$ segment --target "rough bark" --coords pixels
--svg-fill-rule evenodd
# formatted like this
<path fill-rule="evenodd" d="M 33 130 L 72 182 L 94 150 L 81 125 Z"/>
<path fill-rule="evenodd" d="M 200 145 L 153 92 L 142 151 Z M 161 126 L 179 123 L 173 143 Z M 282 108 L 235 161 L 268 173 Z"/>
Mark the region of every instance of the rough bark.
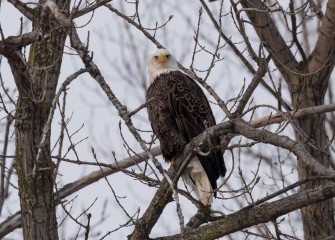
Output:
<path fill-rule="evenodd" d="M 259 37 L 273 56 L 274 62 L 288 84 L 292 100 L 293 109 L 312 107 L 324 104 L 324 98 L 327 88 L 330 75 L 334 67 L 335 45 L 335 19 L 334 0 L 329 0 L 327 6 L 325 14 L 322 20 L 322 25 L 319 36 L 314 49 L 309 58 L 305 61 L 298 63 L 283 39 L 270 16 L 268 10 L 260 0 L 242 1 L 243 8 L 249 8 L 246 12 L 254 27 Z M 329 150 L 327 146 L 328 139 L 325 130 L 324 114 L 317 114 L 304 118 L 298 119 L 299 129 L 295 133 L 297 140 L 310 143 L 308 149 L 313 157 L 326 167 L 330 167 L 330 161 Z M 303 208 L 301 212 L 303 221 L 305 239 L 317 239 L 329 237 L 335 234 L 334 208 L 331 200 L 317 203 Z M 298 172 L 299 180 L 319 175 L 307 166 L 302 159 L 298 158 Z M 301 187 L 301 191 L 326 183 L 326 180 L 315 180 Z M 263 12 L 253 11 L 260 8 Z"/>
<path fill-rule="evenodd" d="M 39 146 L 41 139 L 43 127 L 49 115 L 51 103 L 53 99 L 58 81 L 62 59 L 64 45 L 66 37 L 66 33 L 60 28 L 56 28 L 55 19 L 53 19 L 48 10 L 44 7 L 46 1 L 40 1 L 33 12 L 33 31 L 42 29 L 43 35 L 48 37 L 35 42 L 31 45 L 28 62 L 26 62 L 24 57 L 19 49 L 15 49 L 11 52 L 6 52 L 6 56 L 9 62 L 19 93 L 16 109 L 16 126 L 15 130 L 16 138 L 16 162 L 15 166 L 18 177 L 19 192 L 22 218 L 23 232 L 24 239 L 58 239 L 57 226 L 53 189 L 53 185 L 54 181 L 53 176 L 54 165 L 51 159 L 50 146 L 50 133 L 44 146 Z M 59 7 L 67 12 L 69 8 L 69 1 L 58 0 L 56 3 Z M 40 147 L 41 152 L 40 156 L 37 160 L 37 154 Z"/>
<path fill-rule="evenodd" d="M 333 69 L 335 52 L 334 48 L 335 36 L 334 32 L 335 8 L 334 10 L 335 1 L 330 0 L 327 5 L 327 9 L 322 21 L 322 26 L 318 40 L 314 49 L 308 61 L 304 66 L 304 74 L 299 74 L 290 81 L 293 82 L 293 89 L 291 89 L 292 103 L 295 109 L 323 105 L 325 95 L 328 85 L 329 77 Z M 311 144 L 308 147 L 309 152 L 323 165 L 327 167 L 331 166 L 331 159 L 328 147 L 328 137 L 325 130 L 325 114 L 316 114 L 302 119 L 298 119 L 299 126 L 303 131 L 303 135 L 298 131 L 295 132 L 297 141 L 307 141 Z M 335 236 L 334 208 L 332 200 L 330 199 L 325 201 L 310 205 L 301 209 L 304 232 L 305 239 L 309 239 L 326 238 L 330 236 Z M 305 163 L 298 157 L 298 169 L 299 179 L 303 179 L 307 177 L 317 176 L 318 174 L 305 165 Z M 326 180 L 319 179 L 311 182 L 301 187 L 302 191 L 306 189 L 325 184 Z"/>
<path fill-rule="evenodd" d="M 298 120 L 299 126 L 302 131 L 295 130 L 296 140 L 310 143 L 307 147 L 312 156 L 319 161 L 319 162 L 326 167 L 331 167 L 331 159 L 328 147 L 328 138 L 325 129 L 325 119 L 324 114 L 316 114 Z M 305 239 L 309 239 L 326 238 L 335 234 L 334 209 L 333 204 L 331 199 L 311 205 L 301 209 L 304 232 Z M 328 83 L 328 77 L 326 78 L 320 74 L 313 74 L 309 76 L 301 76 L 297 78 L 295 87 L 297 89 L 291 93 L 293 105 L 295 109 L 299 108 L 323 105 L 325 93 L 328 85 L 323 83 L 324 82 Z M 299 180 L 308 177 L 318 176 L 319 174 L 315 172 L 307 166 L 302 159 L 298 158 L 298 170 Z M 302 191 L 309 188 L 324 184 L 328 181 L 327 180 L 318 179 L 300 187 Z"/>

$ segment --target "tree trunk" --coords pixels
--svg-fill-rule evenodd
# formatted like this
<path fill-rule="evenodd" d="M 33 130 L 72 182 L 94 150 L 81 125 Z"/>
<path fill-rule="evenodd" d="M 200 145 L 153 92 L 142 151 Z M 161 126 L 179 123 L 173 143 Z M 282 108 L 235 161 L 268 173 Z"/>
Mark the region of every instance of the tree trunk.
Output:
<path fill-rule="evenodd" d="M 294 109 L 323 105 L 325 94 L 327 90 L 330 76 L 334 68 L 335 60 L 335 30 L 334 23 L 335 15 L 334 0 L 328 0 L 327 7 L 324 17 L 322 19 L 322 25 L 318 39 L 312 53 L 306 63 L 300 63 L 302 71 L 298 68 L 296 72 L 302 72 L 307 74 L 291 74 L 291 78 L 286 80 L 291 83 L 290 90 Z M 325 166 L 330 167 L 332 161 L 329 150 L 329 137 L 326 132 L 325 127 L 325 114 L 315 114 L 298 120 L 299 125 L 301 132 L 297 128 L 295 132 L 296 139 L 305 142 L 312 156 Z M 305 240 L 324 239 L 335 236 L 335 231 L 334 208 L 332 200 L 329 200 L 310 205 L 301 209 L 304 233 Z M 318 176 L 300 159 L 298 159 L 298 174 L 300 180 L 309 177 L 313 177 Z M 306 189 L 325 184 L 327 180 L 318 179 L 301 186 L 302 192 Z"/>
<path fill-rule="evenodd" d="M 16 126 L 15 130 L 16 138 L 16 162 L 15 167 L 18 175 L 19 193 L 20 198 L 23 232 L 24 239 L 58 239 L 57 225 L 53 189 L 54 180 L 53 177 L 54 164 L 51 158 L 50 145 L 50 133 L 47 137 L 46 144 L 41 147 L 41 152 L 38 162 L 36 159 L 42 135 L 42 131 L 49 114 L 52 100 L 54 98 L 59 76 L 66 35 L 64 30 L 56 27 L 55 20 L 52 16 L 49 10 L 44 7 L 46 1 L 40 1 L 33 12 L 33 30 L 41 29 L 44 36 L 49 36 L 31 45 L 28 63 L 20 51 L 15 51 L 7 57 L 9 61 L 19 93 L 16 109 Z M 60 0 L 56 2 L 57 6 L 67 13 L 69 9 L 69 5 L 70 1 Z"/>
<path fill-rule="evenodd" d="M 299 129 L 295 131 L 296 139 L 299 141 L 307 142 L 306 146 L 313 157 L 326 167 L 330 167 L 330 162 L 331 160 L 328 147 L 327 148 L 329 141 L 325 129 L 325 119 L 324 114 L 315 114 L 298 120 L 300 131 Z M 304 233 L 305 240 L 321 239 L 325 239 L 335 234 L 334 209 L 332 199 L 310 205 L 301 209 Z M 325 93 L 327 88 L 327 84 L 322 84 L 328 82 L 328 80 L 318 79 L 319 76 L 312 75 L 308 76 L 301 76 L 297 81 L 296 89 L 291 90 L 292 102 L 295 109 L 314 106 L 323 105 Z M 300 180 L 310 177 L 314 177 L 318 175 L 310 169 L 301 159 L 298 159 L 298 174 Z M 318 179 L 301 186 L 301 191 L 320 185 L 325 184 L 327 180 Z"/>
<path fill-rule="evenodd" d="M 263 43 L 272 55 L 274 63 L 284 78 L 288 85 L 292 100 L 293 109 L 316 106 L 324 104 L 324 98 L 328 85 L 329 77 L 334 68 L 335 56 L 335 28 L 334 24 L 335 18 L 335 0 L 328 0 L 327 7 L 325 13 L 322 19 L 322 27 L 313 51 L 308 58 L 301 62 L 298 62 L 275 25 L 263 1 L 257 0 L 241 0 L 242 7 L 252 9 L 246 12 L 249 18 L 254 25 L 256 32 Z M 315 114 L 315 115 L 299 119 L 298 122 L 299 128 L 295 130 L 296 140 L 305 142 L 312 156 L 325 166 L 329 167 L 331 159 L 329 153 L 327 136 L 325 130 L 325 123 L 324 114 Z M 322 202 L 310 205 L 301 210 L 304 230 L 304 238 L 307 240 L 324 239 L 331 236 L 335 236 L 335 231 L 334 208 L 331 200 L 327 200 Z M 298 159 L 298 173 L 300 181 L 309 177 L 318 176 L 300 159 Z M 324 183 L 327 181 L 322 179 L 307 183 L 301 187 L 301 191 Z M 262 12 L 252 10 L 258 7 Z"/>

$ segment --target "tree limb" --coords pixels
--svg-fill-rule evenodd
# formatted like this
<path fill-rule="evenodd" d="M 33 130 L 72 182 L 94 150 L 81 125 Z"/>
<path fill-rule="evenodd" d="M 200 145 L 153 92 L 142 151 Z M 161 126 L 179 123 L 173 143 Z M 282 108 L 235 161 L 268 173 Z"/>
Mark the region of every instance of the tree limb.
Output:
<path fill-rule="evenodd" d="M 335 197 L 335 182 L 329 182 L 327 184 L 315 187 L 302 192 L 297 193 L 282 199 L 268 203 L 265 203 L 261 205 L 244 211 L 231 214 L 226 216 L 221 219 L 209 224 L 192 230 L 184 234 L 184 240 L 209 239 L 215 239 L 226 235 L 261 223 L 265 223 L 270 221 L 295 210 L 311 204 Z M 180 240 L 180 235 L 155 238 L 155 240 Z"/>
<path fill-rule="evenodd" d="M 98 8 L 106 4 L 107 3 L 108 3 L 112 0 L 99 0 L 101 1 L 96 1 L 96 4 L 94 4 L 79 10 L 73 12 L 73 18 L 77 18 L 86 14 L 97 9 Z"/>
<path fill-rule="evenodd" d="M 1 41 L 0 42 L 0 54 L 1 54 L 7 57 L 13 53 L 14 51 L 18 50 L 23 47 L 29 45 L 42 39 L 42 31 L 40 30 L 34 30 L 34 31 L 20 35 L 21 36 L 11 36 Z"/>
<path fill-rule="evenodd" d="M 26 17 L 30 20 L 32 21 L 33 19 L 33 11 L 34 11 L 33 9 L 29 7 L 24 3 L 19 0 L 6 0 L 9 2 Z"/>
<path fill-rule="evenodd" d="M 247 103 L 251 97 L 255 90 L 259 84 L 259 83 L 264 76 L 267 70 L 267 61 L 264 59 L 260 59 L 259 62 L 259 67 L 253 78 L 251 82 L 248 86 L 243 95 L 240 99 L 239 103 L 235 112 L 234 111 L 235 116 L 240 116 L 243 112 Z"/>
<path fill-rule="evenodd" d="M 289 77 L 298 66 L 299 65 L 277 28 L 274 22 L 270 16 L 269 11 L 264 2 L 259 0 L 242 0 L 241 3 L 243 7 L 240 11 L 245 11 L 253 25 L 254 28 L 261 41 L 265 44 L 265 46 L 271 54 L 277 67 L 280 71 L 284 77 L 284 79 L 290 79 Z M 292 87 L 292 83 L 288 82 L 288 85 Z"/>
<path fill-rule="evenodd" d="M 322 70 L 324 67 L 333 69 L 335 61 L 335 4 L 335 0 L 329 0 L 327 4 L 326 12 L 322 19 L 322 24 L 318 38 L 315 47 L 310 56 L 308 63 L 309 71 L 310 73 L 317 72 L 321 72 L 330 75 L 332 71 L 330 70 Z M 324 81 L 328 81 L 329 77 L 323 78 L 318 78 Z"/>
<path fill-rule="evenodd" d="M 335 171 L 327 168 L 318 162 L 307 150 L 302 142 L 298 142 L 293 140 L 286 136 L 282 136 L 278 134 L 268 131 L 264 129 L 260 130 L 253 128 L 247 124 L 247 123 L 240 119 L 234 119 L 234 128 L 236 132 L 250 139 L 257 141 L 274 145 L 291 151 L 298 157 L 305 162 L 305 164 L 312 168 L 316 172 L 318 172 L 320 176 L 335 176 Z"/>
<path fill-rule="evenodd" d="M 291 118 L 300 118 L 313 114 L 317 114 L 335 111 L 335 104 L 327 104 L 329 105 L 324 105 L 313 107 L 306 108 L 288 112 L 284 113 L 279 113 L 260 118 L 252 120 L 250 123 L 251 126 L 255 128 L 263 127 L 269 125 L 277 123 L 280 123 Z"/>

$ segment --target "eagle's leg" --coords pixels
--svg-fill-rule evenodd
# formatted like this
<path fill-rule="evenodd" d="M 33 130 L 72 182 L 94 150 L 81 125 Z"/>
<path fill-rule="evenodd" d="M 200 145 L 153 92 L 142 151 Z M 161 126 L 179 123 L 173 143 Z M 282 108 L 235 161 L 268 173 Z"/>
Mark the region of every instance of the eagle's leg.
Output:
<path fill-rule="evenodd" d="M 170 160 L 171 164 L 175 164 L 176 162 L 177 157 L 176 159 L 176 157 L 172 157 L 171 162 Z"/>

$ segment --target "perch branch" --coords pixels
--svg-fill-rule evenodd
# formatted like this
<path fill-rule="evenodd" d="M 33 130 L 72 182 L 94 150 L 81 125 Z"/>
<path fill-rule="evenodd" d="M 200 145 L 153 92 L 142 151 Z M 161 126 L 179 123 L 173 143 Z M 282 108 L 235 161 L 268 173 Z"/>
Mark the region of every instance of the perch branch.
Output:
<path fill-rule="evenodd" d="M 183 238 L 184 240 L 207 239 L 216 239 L 229 234 L 261 223 L 265 223 L 295 210 L 311 204 L 335 197 L 335 183 L 329 181 L 329 183 L 301 192 L 292 195 L 279 200 L 263 204 L 254 208 L 248 209 L 244 211 L 231 214 L 226 216 L 221 219 L 209 224 L 197 228 L 185 233 Z M 180 240 L 180 235 L 155 238 L 155 240 Z"/>

